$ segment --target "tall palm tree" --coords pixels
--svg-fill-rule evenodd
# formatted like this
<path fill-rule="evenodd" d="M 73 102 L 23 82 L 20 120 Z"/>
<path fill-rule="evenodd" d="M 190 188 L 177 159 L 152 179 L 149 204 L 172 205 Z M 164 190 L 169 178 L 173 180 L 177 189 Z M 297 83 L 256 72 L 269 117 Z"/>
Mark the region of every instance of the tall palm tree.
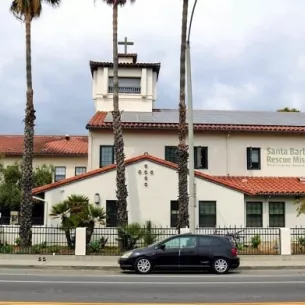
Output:
<path fill-rule="evenodd" d="M 187 164 L 188 160 L 188 148 L 186 144 L 187 129 L 186 120 L 185 86 L 186 82 L 185 80 L 186 44 L 187 25 L 188 13 L 188 0 L 183 0 L 182 23 L 181 41 L 180 62 L 180 91 L 179 114 L 179 128 L 178 135 L 179 139 L 178 152 L 178 178 L 179 200 L 178 228 L 179 229 L 185 227 L 189 225 L 189 220 L 188 205 L 189 201 L 188 194 L 188 168 Z"/>
<path fill-rule="evenodd" d="M 10 10 L 16 18 L 25 23 L 26 45 L 26 80 L 27 84 L 25 117 L 24 122 L 24 142 L 22 168 L 22 194 L 20 210 L 20 238 L 22 247 L 31 245 L 32 238 L 32 234 L 31 230 L 32 226 L 32 199 L 33 177 L 33 168 L 32 163 L 33 155 L 34 123 L 36 119 L 33 98 L 32 74 L 31 53 L 31 26 L 32 20 L 40 16 L 42 9 L 42 1 L 53 6 L 58 6 L 62 0 L 13 0 L 11 4 Z"/>
<path fill-rule="evenodd" d="M 125 225 L 128 223 L 127 200 L 128 193 L 127 190 L 125 168 L 125 163 L 124 144 L 120 110 L 119 107 L 119 91 L 118 68 L 118 40 L 117 36 L 118 28 L 118 5 L 123 6 L 129 1 L 127 0 L 101 0 L 109 5 L 112 5 L 113 9 L 113 78 L 113 109 L 112 113 L 113 119 L 113 127 L 114 139 L 115 155 L 117 172 L 116 179 L 116 183 L 117 191 L 116 189 L 117 201 L 117 221 L 119 226 Z M 137 0 L 128 0 L 133 3 Z"/>

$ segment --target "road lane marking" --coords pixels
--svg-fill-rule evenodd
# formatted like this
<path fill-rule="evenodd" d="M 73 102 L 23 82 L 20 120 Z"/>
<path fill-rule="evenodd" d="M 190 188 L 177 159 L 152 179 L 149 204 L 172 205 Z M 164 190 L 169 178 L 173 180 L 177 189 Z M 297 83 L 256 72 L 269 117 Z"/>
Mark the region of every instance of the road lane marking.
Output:
<path fill-rule="evenodd" d="M 80 285 L 274 285 L 272 284 L 280 285 L 305 284 L 305 281 L 252 281 L 254 282 L 248 281 L 240 281 L 242 282 L 234 281 L 235 282 L 230 281 L 226 282 L 226 281 L 222 282 L 218 281 L 212 282 L 196 281 L 198 282 L 159 282 L 161 281 L 156 282 L 140 281 L 142 282 L 128 281 L 130 282 L 124 281 L 111 282 L 107 281 L 55 281 L 21 280 L 0 280 L 0 283 L 8 283 L 31 284 L 57 284 Z"/>
<path fill-rule="evenodd" d="M 151 278 L 155 279 L 160 278 L 203 278 L 201 279 L 210 278 L 268 278 L 276 278 L 305 277 L 305 273 L 297 272 L 295 273 L 287 274 L 273 274 L 275 275 L 265 274 L 260 275 L 258 274 L 254 275 L 250 274 L 239 274 L 215 275 L 202 274 L 194 275 L 186 275 L 182 274 L 174 275 L 145 275 L 145 278 Z M 54 278 L 62 277 L 71 277 L 75 278 L 75 273 L 68 274 L 54 273 L 45 274 L 37 273 L 38 274 L 32 273 L 31 274 L 25 273 L 0 273 L 0 277 L 3 276 L 18 276 L 18 277 L 22 276 L 43 277 L 56 277 Z M 110 275 L 104 274 L 106 275 L 100 274 L 90 274 L 80 275 L 80 273 L 77 273 L 80 278 L 86 278 L 90 277 L 97 278 L 135 278 L 139 279 L 142 275 L 124 274 L 116 274 Z"/>
<path fill-rule="evenodd" d="M 138 305 L 142 304 L 143 305 L 172 305 L 176 304 L 181 305 L 305 305 L 305 302 L 265 302 L 259 303 L 255 302 L 245 303 L 210 303 L 212 302 L 206 303 L 78 303 L 72 302 L 74 303 L 68 302 L 69 303 L 59 302 L 6 302 L 1 302 L 0 300 L 0 305 Z"/>

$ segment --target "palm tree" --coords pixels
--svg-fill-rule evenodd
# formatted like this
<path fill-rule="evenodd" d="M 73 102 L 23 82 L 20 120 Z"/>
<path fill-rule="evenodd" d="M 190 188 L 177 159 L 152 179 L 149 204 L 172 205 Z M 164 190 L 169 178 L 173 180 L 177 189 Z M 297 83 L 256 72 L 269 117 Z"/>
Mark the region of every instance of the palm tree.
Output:
<path fill-rule="evenodd" d="M 113 127 L 114 139 L 115 155 L 117 172 L 116 179 L 116 183 L 117 191 L 116 189 L 117 201 L 117 221 L 119 226 L 123 226 L 128 223 L 127 202 L 128 191 L 127 190 L 125 168 L 125 163 L 124 144 L 122 127 L 121 120 L 121 114 L 119 108 L 119 92 L 118 69 L 118 40 L 117 36 L 118 28 L 118 5 L 123 6 L 129 1 L 127 0 L 101 0 L 109 5 L 112 5 L 113 9 L 113 78 L 113 110 L 112 114 L 113 118 Z M 133 4 L 136 0 L 128 0 Z"/>
<path fill-rule="evenodd" d="M 10 9 L 15 17 L 25 23 L 26 45 L 26 79 L 27 83 L 25 116 L 24 123 L 24 145 L 22 167 L 22 194 L 20 212 L 20 238 L 21 246 L 31 246 L 32 234 L 31 230 L 32 226 L 32 199 L 33 177 L 33 167 L 32 162 L 33 154 L 34 122 L 36 118 L 33 100 L 32 74 L 31 55 L 31 26 L 32 20 L 40 16 L 42 9 L 42 2 L 45 2 L 53 6 L 58 6 L 62 0 L 13 0 Z"/>
<path fill-rule="evenodd" d="M 186 50 L 187 16 L 188 18 L 188 0 L 183 0 L 182 25 L 181 41 L 180 62 L 180 91 L 179 114 L 179 128 L 178 135 L 179 139 L 178 152 L 178 178 L 179 200 L 178 228 L 179 229 L 188 226 L 189 224 L 188 201 L 189 203 L 188 192 L 188 168 L 187 164 L 188 160 L 188 148 L 186 144 L 187 127 L 186 122 L 186 114 L 185 91 L 185 72 Z"/>

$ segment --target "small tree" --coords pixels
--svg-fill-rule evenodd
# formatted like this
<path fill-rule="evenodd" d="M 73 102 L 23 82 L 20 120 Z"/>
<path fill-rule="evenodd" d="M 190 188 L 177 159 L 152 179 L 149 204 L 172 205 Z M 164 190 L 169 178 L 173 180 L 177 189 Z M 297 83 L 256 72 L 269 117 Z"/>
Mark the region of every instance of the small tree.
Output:
<path fill-rule="evenodd" d="M 299 112 L 301 111 L 295 108 L 284 107 L 284 108 L 277 110 L 277 112 Z"/>
<path fill-rule="evenodd" d="M 73 194 L 63 201 L 53 206 L 50 216 L 54 218 L 60 218 L 61 222 L 61 227 L 65 234 L 67 242 L 69 248 L 73 248 L 73 241 L 71 237 L 71 229 L 74 229 L 78 227 L 87 227 L 87 233 L 86 240 L 87 244 L 89 244 L 94 231 L 95 223 L 105 224 L 106 213 L 103 208 L 96 207 L 89 203 L 89 198 L 85 196 L 81 195 L 77 195 Z"/>
<path fill-rule="evenodd" d="M 20 210 L 21 194 L 21 182 L 22 174 L 20 164 L 16 162 L 17 163 L 12 164 L 5 167 L 1 163 L 0 170 L 0 208 L 4 208 L 14 210 Z M 43 185 L 51 183 L 54 171 L 53 166 L 44 164 L 43 165 L 36 167 L 33 173 L 33 179 L 35 188 Z"/>

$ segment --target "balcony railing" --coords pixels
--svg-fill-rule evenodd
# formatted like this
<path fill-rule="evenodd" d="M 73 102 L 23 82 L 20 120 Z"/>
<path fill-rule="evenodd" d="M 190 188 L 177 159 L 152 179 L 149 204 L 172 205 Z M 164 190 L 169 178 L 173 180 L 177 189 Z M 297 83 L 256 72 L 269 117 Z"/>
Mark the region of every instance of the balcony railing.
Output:
<path fill-rule="evenodd" d="M 119 93 L 136 94 L 140 94 L 141 92 L 141 87 L 119 87 Z M 108 92 L 111 93 L 113 93 L 113 86 L 109 86 L 108 88 Z"/>

